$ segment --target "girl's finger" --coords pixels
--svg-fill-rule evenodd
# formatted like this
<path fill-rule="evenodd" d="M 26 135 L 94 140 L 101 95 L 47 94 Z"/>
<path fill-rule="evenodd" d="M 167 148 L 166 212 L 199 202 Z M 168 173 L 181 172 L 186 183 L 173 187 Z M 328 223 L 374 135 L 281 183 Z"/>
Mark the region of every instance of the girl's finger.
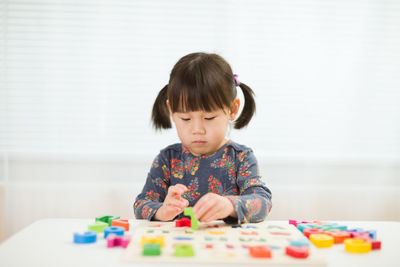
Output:
<path fill-rule="evenodd" d="M 197 212 L 196 210 L 195 215 L 198 219 L 202 219 L 202 218 L 205 214 L 209 212 L 210 208 L 211 210 L 215 204 L 215 201 L 211 200 L 212 201 L 204 201 L 198 205 L 200 206 L 197 207 Z"/>

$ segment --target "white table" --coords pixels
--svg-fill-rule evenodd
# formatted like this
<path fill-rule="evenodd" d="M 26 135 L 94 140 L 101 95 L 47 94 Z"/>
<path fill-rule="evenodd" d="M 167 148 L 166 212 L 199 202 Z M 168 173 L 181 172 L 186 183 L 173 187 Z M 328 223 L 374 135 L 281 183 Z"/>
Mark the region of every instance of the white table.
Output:
<path fill-rule="evenodd" d="M 45 219 L 35 222 L 0 244 L 0 267 L 25 266 L 41 266 L 45 267 L 62 266 L 94 266 L 98 267 L 123 266 L 131 266 L 133 265 L 122 261 L 124 249 L 118 247 L 110 249 L 106 248 L 106 241 L 101 237 L 95 244 L 89 244 L 77 245 L 72 242 L 74 232 L 83 233 L 89 224 L 93 223 L 94 219 Z M 334 247 L 323 249 L 319 249 L 324 257 L 327 261 L 329 267 L 338 266 L 400 266 L 400 222 L 377 222 L 373 221 L 363 222 L 346 222 L 340 221 L 338 222 L 352 228 L 360 227 L 366 229 L 376 229 L 378 240 L 382 240 L 382 249 L 377 251 L 373 251 L 367 254 L 351 254 L 344 251 L 343 245 L 335 245 Z M 136 220 L 130 220 L 132 230 L 140 221 Z M 287 224 L 287 221 L 272 221 L 275 223 Z M 177 266 L 166 264 L 162 266 Z M 139 266 L 152 266 L 143 264 Z"/>

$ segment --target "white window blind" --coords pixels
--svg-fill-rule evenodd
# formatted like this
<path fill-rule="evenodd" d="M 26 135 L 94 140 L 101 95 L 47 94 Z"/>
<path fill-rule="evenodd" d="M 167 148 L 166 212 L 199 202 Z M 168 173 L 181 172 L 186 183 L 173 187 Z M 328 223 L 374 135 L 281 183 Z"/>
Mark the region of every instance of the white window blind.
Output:
<path fill-rule="evenodd" d="M 74 1 L 44 0 L 4 1 L 0 3 L 0 149 L 7 153 L 69 153 L 134 154 L 152 157 L 163 147 L 178 140 L 174 130 L 156 134 L 150 126 L 150 115 L 153 102 L 160 89 L 167 83 L 170 70 L 179 58 L 190 52 L 202 51 L 219 53 L 229 61 L 235 73 L 256 92 L 257 115 L 246 130 L 232 132 L 231 136 L 235 141 L 251 146 L 261 157 L 313 159 L 400 160 L 400 1 L 312 0 L 290 1 L 182 1 L 140 1 L 124 0 L 92 1 L 86 0 Z"/>

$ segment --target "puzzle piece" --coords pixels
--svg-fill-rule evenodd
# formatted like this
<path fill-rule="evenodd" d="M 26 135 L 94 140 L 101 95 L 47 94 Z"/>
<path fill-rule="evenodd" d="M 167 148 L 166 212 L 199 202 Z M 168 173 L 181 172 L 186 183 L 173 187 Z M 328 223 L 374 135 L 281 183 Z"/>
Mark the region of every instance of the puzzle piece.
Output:
<path fill-rule="evenodd" d="M 371 243 L 369 242 L 364 241 L 366 240 L 355 238 L 349 238 L 344 241 L 346 251 L 352 253 L 367 253 L 371 251 L 372 247 Z"/>
<path fill-rule="evenodd" d="M 191 227 L 191 220 L 185 217 L 182 217 L 184 218 L 175 221 L 175 227 Z"/>
<path fill-rule="evenodd" d="M 125 231 L 126 230 L 122 227 L 116 226 L 110 226 L 112 227 L 108 227 L 104 228 L 104 238 L 108 238 L 106 237 L 110 234 L 115 234 L 119 236 L 123 236 Z"/>
<path fill-rule="evenodd" d="M 194 251 L 192 245 L 188 244 L 177 244 L 175 247 L 175 251 L 174 256 L 181 257 L 190 257 L 194 256 Z"/>
<path fill-rule="evenodd" d="M 150 243 L 143 245 L 143 250 L 142 255 L 147 256 L 159 256 L 161 253 L 161 248 L 160 244 Z"/>
<path fill-rule="evenodd" d="M 309 247 L 307 246 L 287 246 L 286 249 L 286 254 L 292 257 L 297 258 L 307 258 L 309 255 Z"/>
<path fill-rule="evenodd" d="M 118 216 L 105 215 L 107 216 L 97 217 L 96 216 L 95 221 L 99 221 L 104 222 L 108 224 L 108 226 L 111 226 L 112 222 L 112 220 L 120 219 L 120 217 Z"/>
<path fill-rule="evenodd" d="M 113 220 L 112 221 L 111 226 L 119 226 L 124 228 L 126 230 L 124 231 L 129 231 L 129 224 L 128 220 L 124 219 L 115 219 Z"/>
<path fill-rule="evenodd" d="M 253 246 L 249 247 L 249 252 L 252 257 L 259 258 L 270 258 L 272 257 L 271 250 L 268 245 L 265 245 L 261 246 Z"/>
<path fill-rule="evenodd" d="M 335 232 L 329 232 L 328 234 L 334 238 L 334 242 L 335 244 L 339 244 L 343 243 L 345 239 L 350 238 L 350 233 L 346 232 L 339 231 Z"/>
<path fill-rule="evenodd" d="M 321 248 L 329 247 L 333 246 L 334 242 L 334 238 L 332 236 L 325 234 L 311 234 L 310 236 L 310 240 L 316 247 Z"/>
<path fill-rule="evenodd" d="M 73 238 L 74 243 L 81 244 L 93 243 L 96 242 L 97 238 L 97 233 L 94 231 L 88 231 L 82 234 L 76 233 L 74 233 Z"/>
<path fill-rule="evenodd" d="M 124 248 L 126 248 L 130 242 L 130 236 L 118 236 L 115 234 L 109 234 L 107 238 L 107 247 L 110 248 L 118 246 L 120 246 Z"/>
<path fill-rule="evenodd" d="M 198 221 L 194 214 L 193 209 L 192 207 L 186 207 L 184 210 L 184 215 L 186 216 L 190 216 L 191 220 L 191 228 L 194 230 L 198 230 Z"/>
<path fill-rule="evenodd" d="M 158 244 L 162 247 L 166 246 L 165 245 L 165 241 L 164 236 L 150 237 L 146 236 L 142 236 L 141 243 L 140 241 L 140 246 L 142 246 L 142 247 L 146 244 Z"/>
<path fill-rule="evenodd" d="M 95 223 L 88 225 L 88 230 L 98 232 L 96 233 L 101 233 L 103 232 L 105 227 L 108 227 L 108 223 L 107 223 L 100 221 L 96 221 Z"/>

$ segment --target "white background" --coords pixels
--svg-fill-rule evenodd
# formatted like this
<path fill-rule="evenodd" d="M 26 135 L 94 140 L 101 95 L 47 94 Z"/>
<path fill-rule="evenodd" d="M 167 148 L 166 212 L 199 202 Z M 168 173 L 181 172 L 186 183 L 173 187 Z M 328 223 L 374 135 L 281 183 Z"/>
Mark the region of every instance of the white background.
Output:
<path fill-rule="evenodd" d="M 42 217 L 93 217 L 108 213 L 132 217 L 132 204 L 145 179 L 152 160 L 161 148 L 178 141 L 174 130 L 157 133 L 151 128 L 150 115 L 154 99 L 159 91 L 168 81 L 170 71 L 179 58 L 189 53 L 199 51 L 219 53 L 228 61 L 241 80 L 256 92 L 257 113 L 247 129 L 231 132 L 231 139 L 253 148 L 259 160 L 263 178 L 272 189 L 274 206 L 270 219 L 284 219 L 296 217 L 321 219 L 378 220 L 400 220 L 400 2 L 372 0 L 323 1 L 313 0 L 289 1 L 210 1 L 123 1 L 59 1 L 3 1 L 0 6 L 0 241 L 29 223 Z"/>

